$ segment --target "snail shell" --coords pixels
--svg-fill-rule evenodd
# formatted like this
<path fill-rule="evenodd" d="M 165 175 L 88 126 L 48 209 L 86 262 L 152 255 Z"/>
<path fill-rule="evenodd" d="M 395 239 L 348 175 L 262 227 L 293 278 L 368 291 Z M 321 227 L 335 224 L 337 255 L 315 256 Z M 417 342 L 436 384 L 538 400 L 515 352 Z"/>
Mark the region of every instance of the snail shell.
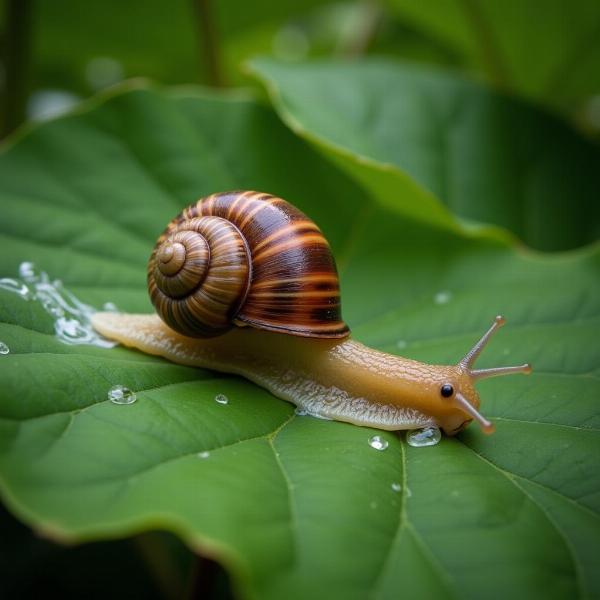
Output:
<path fill-rule="evenodd" d="M 248 326 L 300 336 L 323 338 L 345 338 L 350 332 L 341 317 L 339 282 L 335 263 L 328 242 L 314 222 L 282 198 L 249 190 L 214 194 L 192 204 L 172 220 L 158 240 L 148 263 L 148 285 L 151 301 L 162 320 L 174 330 L 191 337 L 212 337 L 223 333 L 235 326 Z"/>

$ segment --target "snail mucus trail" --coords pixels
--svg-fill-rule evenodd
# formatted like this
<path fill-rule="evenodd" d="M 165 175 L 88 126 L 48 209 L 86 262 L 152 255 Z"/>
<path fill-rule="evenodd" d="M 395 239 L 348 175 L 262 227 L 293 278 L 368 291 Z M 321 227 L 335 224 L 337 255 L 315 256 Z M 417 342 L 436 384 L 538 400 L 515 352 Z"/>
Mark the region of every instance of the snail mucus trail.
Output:
<path fill-rule="evenodd" d="M 147 353 L 161 356 L 177 363 L 241 375 L 312 414 L 385 430 L 397 430 L 436 426 L 453 436 L 474 419 L 486 434 L 494 431 L 494 425 L 479 412 L 480 400 L 473 384 L 484 378 L 515 373 L 530 373 L 530 365 L 475 369 L 475 361 L 495 331 L 505 322 L 498 316 L 486 333 L 455 366 L 432 365 L 377 351 L 351 339 L 347 325 L 342 321 L 338 276 L 330 247 L 318 227 L 295 207 L 275 195 L 246 191 L 213 194 L 194 203 L 172 220 L 158 240 L 148 264 L 148 287 L 157 315 L 98 312 L 93 316 L 92 325 L 102 335 Z"/>

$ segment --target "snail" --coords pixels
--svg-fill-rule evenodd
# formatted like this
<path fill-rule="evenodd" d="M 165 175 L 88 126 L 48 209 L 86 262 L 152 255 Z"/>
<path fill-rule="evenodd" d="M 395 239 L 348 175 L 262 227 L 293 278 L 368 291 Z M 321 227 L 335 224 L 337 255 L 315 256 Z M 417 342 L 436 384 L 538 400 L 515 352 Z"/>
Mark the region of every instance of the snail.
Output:
<path fill-rule="evenodd" d="M 350 330 L 342 319 L 338 275 L 330 247 L 317 225 L 291 204 L 276 196 L 250 191 L 215 193 L 185 208 L 167 227 L 159 238 L 148 263 L 148 290 L 157 315 L 142 315 L 99 312 L 92 317 L 92 325 L 101 334 L 123 344 L 180 363 L 243 376 L 310 414 L 390 431 L 436 426 L 453 436 L 474 419 L 486 434 L 494 431 L 494 425 L 479 412 L 480 400 L 473 384 L 482 379 L 505 374 L 531 372 L 530 364 L 475 370 L 475 360 L 505 319 L 498 316 L 485 334 L 455 366 L 431 365 L 374 350 L 350 338 Z"/>

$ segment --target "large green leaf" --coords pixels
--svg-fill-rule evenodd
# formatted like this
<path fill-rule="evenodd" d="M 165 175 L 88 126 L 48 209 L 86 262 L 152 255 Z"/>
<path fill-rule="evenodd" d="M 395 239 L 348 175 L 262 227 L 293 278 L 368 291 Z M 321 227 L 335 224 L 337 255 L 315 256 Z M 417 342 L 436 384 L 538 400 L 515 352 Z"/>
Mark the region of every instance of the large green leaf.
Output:
<path fill-rule="evenodd" d="M 401 178 L 396 167 L 413 178 L 440 199 L 456 214 L 469 219 L 497 224 L 508 228 L 533 247 L 546 250 L 569 249 L 596 239 L 600 234 L 600 206 L 596 198 L 600 184 L 600 148 L 579 136 L 564 123 L 527 105 L 446 73 L 379 60 L 371 60 L 353 64 L 330 62 L 285 66 L 268 58 L 253 61 L 251 68 L 267 85 L 282 118 L 298 132 L 345 159 L 345 167 L 355 175 L 364 160 L 375 161 L 388 170 L 387 178 Z M 381 193 L 396 201 L 396 182 L 392 181 Z"/>
<path fill-rule="evenodd" d="M 542 4 L 533 0 L 471 0 L 459 2 L 455 0 L 435 0 L 425 3 L 412 2 L 408 0 L 387 0 L 387 4 L 407 23 L 445 44 L 461 55 L 465 63 L 501 87 L 535 98 L 539 102 L 555 107 L 572 109 L 573 105 L 600 91 L 600 72 L 597 67 L 600 56 L 600 4 L 594 0 L 548 0 Z"/>
<path fill-rule="evenodd" d="M 431 448 L 414 449 L 393 433 L 382 432 L 390 447 L 379 453 L 366 443 L 374 430 L 294 415 L 293 407 L 240 378 L 173 365 L 129 350 L 63 345 L 53 336 L 51 319 L 37 303 L 0 289 L 0 338 L 12 351 L 0 357 L 0 489 L 7 505 L 31 526 L 55 538 L 73 541 L 119 537 L 150 528 L 173 530 L 199 552 L 217 557 L 230 571 L 243 598 L 328 598 L 465 597 L 581 598 L 600 594 L 595 558 L 600 538 L 597 455 L 600 447 L 598 326 L 600 322 L 598 248 L 548 258 L 523 254 L 488 234 L 467 234 L 408 213 L 411 192 L 399 186 L 396 207 L 384 205 L 286 129 L 270 111 L 250 99 L 132 90 L 70 117 L 41 126 L 19 140 L 0 157 L 0 276 L 13 276 L 22 260 L 32 260 L 89 303 L 115 302 L 124 311 L 150 310 L 145 291 L 145 261 L 157 234 L 182 206 L 204 193 L 231 188 L 258 188 L 284 196 L 312 216 L 329 236 L 341 270 L 345 316 L 357 338 L 376 347 L 434 362 L 456 362 L 498 312 L 505 312 L 510 322 L 481 360 L 481 366 L 533 361 L 534 375 L 486 381 L 481 386 L 484 414 L 496 420 L 497 434 L 487 438 L 474 428 Z M 107 389 L 118 382 L 138 391 L 137 403 L 121 407 L 107 401 Z M 226 393 L 229 405 L 215 403 L 216 393 Z M 385 175 L 373 167 L 372 182 Z"/>

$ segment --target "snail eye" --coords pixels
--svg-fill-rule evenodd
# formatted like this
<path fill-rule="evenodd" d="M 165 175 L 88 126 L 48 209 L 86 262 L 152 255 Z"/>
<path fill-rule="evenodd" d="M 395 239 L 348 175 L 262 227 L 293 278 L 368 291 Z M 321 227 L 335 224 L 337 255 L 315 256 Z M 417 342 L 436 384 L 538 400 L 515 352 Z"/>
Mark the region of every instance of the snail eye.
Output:
<path fill-rule="evenodd" d="M 447 398 L 451 397 L 454 393 L 454 389 L 452 385 L 448 384 L 443 384 L 445 385 L 442 385 L 440 390 L 442 397 Z"/>

